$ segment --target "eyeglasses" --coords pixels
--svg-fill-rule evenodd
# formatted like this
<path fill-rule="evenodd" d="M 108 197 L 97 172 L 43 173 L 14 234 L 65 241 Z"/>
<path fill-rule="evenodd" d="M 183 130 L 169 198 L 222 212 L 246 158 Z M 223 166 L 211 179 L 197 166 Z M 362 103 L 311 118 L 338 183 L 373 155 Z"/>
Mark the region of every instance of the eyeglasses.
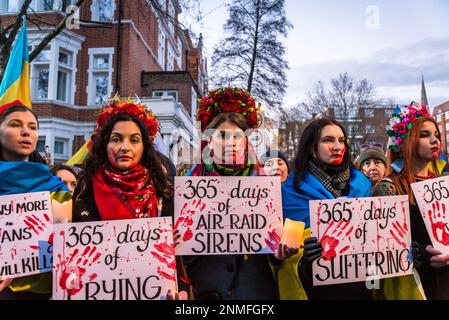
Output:
<path fill-rule="evenodd" d="M 359 147 L 362 152 L 367 150 L 370 149 L 378 149 L 383 152 L 384 152 L 384 145 L 381 143 L 363 143 L 365 144 L 360 144 L 360 146 Z"/>

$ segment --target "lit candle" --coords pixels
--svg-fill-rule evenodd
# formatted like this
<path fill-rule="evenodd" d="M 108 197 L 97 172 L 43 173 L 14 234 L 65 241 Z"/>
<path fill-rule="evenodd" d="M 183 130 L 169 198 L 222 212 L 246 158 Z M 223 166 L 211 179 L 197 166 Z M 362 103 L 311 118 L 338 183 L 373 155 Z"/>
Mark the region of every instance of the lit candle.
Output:
<path fill-rule="evenodd" d="M 301 221 L 295 221 L 287 218 L 285 221 L 281 239 L 281 243 L 287 245 L 287 247 L 292 248 L 300 248 L 300 247 L 302 240 L 303 233 L 305 225 L 305 223 Z"/>
<path fill-rule="evenodd" d="M 66 223 L 71 222 L 72 218 L 72 200 L 66 201 L 62 203 L 59 202 L 54 199 L 52 199 L 52 207 L 53 223 Z"/>

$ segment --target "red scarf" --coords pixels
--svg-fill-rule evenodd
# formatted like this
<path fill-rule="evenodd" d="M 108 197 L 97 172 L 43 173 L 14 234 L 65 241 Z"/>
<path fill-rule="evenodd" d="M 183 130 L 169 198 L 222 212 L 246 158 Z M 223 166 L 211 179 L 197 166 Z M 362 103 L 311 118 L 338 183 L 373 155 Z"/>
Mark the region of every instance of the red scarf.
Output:
<path fill-rule="evenodd" d="M 102 220 L 116 220 L 138 218 L 156 217 L 158 214 L 158 201 L 154 185 L 148 169 L 140 165 L 126 171 L 120 171 L 108 166 L 103 165 L 99 167 L 97 174 L 93 178 L 94 198 Z"/>

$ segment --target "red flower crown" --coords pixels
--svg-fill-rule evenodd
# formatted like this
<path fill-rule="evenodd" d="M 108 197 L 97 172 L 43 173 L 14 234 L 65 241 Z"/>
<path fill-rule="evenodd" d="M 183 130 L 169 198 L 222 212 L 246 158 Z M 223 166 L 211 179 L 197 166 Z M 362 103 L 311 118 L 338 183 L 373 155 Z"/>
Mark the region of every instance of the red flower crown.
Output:
<path fill-rule="evenodd" d="M 111 100 L 101 109 L 99 114 L 97 118 L 97 127 L 96 131 L 109 119 L 118 114 L 123 113 L 133 116 L 138 119 L 147 127 L 151 140 L 155 139 L 159 128 L 158 127 L 159 125 L 155 115 L 144 105 L 139 103 L 132 99 L 128 98 L 121 99 L 116 97 Z"/>
<path fill-rule="evenodd" d="M 255 128 L 259 127 L 261 123 L 261 107 L 256 105 L 255 99 L 251 96 L 249 92 L 237 87 L 225 87 L 210 91 L 209 91 L 207 96 L 201 99 L 199 99 L 200 105 L 197 110 L 196 120 L 201 122 L 201 130 L 204 131 L 215 116 L 222 113 L 229 112 L 241 113 L 247 120 L 250 127 Z"/>

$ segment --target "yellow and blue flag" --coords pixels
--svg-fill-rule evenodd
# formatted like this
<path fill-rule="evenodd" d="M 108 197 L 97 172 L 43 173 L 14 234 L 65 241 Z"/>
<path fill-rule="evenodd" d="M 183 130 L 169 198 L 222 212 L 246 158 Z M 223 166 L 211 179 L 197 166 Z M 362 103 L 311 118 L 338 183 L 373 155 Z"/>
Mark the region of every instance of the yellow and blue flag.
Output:
<path fill-rule="evenodd" d="M 24 15 L 23 20 L 23 26 L 16 40 L 16 42 L 12 50 L 0 87 L 0 114 L 10 106 L 14 104 L 21 104 L 31 108 L 30 81 L 29 48 L 28 50 L 28 39 L 26 23 L 26 18 Z"/>

